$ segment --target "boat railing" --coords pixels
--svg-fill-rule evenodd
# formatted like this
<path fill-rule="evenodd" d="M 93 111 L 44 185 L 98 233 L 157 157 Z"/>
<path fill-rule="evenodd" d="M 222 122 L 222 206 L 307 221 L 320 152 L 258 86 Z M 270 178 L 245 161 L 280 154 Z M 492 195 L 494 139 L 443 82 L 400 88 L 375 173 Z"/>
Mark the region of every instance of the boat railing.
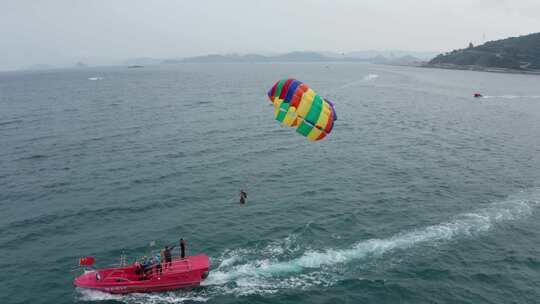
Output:
<path fill-rule="evenodd" d="M 137 276 L 137 282 L 141 277 L 147 279 L 151 279 L 160 277 L 164 275 L 173 275 L 180 274 L 188 272 L 192 270 L 192 266 L 191 262 L 187 259 L 175 258 L 170 263 L 164 262 L 161 263 L 161 271 L 159 271 L 157 265 L 155 264 L 148 268 L 146 274 L 142 273 L 141 275 Z M 128 282 L 134 282 L 133 277 L 129 278 L 131 277 L 126 273 L 126 269 L 121 269 L 117 270 L 113 270 L 105 274 L 100 280 L 105 281 Z"/>
<path fill-rule="evenodd" d="M 177 269 L 181 271 L 190 271 L 192 268 L 191 261 L 190 263 L 189 259 L 184 259 L 176 258 L 178 259 L 173 259 L 171 263 L 173 269 Z M 162 268 L 163 266 L 163 264 L 168 264 L 166 263 L 162 263 Z"/>
<path fill-rule="evenodd" d="M 188 259 L 182 260 L 178 259 L 174 259 L 170 264 L 166 262 L 161 262 L 161 272 L 159 272 L 155 264 L 151 269 L 151 273 L 149 276 L 149 278 L 159 277 L 163 275 L 173 275 L 185 273 L 191 271 L 192 267 L 191 263 Z"/>

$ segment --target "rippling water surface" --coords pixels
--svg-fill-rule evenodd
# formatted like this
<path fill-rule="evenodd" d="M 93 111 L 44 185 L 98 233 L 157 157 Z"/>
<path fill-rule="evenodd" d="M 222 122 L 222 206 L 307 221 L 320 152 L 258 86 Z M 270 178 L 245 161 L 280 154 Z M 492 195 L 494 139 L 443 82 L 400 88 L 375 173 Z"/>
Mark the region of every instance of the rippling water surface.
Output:
<path fill-rule="evenodd" d="M 77 303 L 102 301 L 118 303 L 536 303 L 540 297 L 540 95 L 538 76 L 481 73 L 357 64 L 212 64 L 151 67 L 141 69 L 105 68 L 35 72 L 0 73 L 0 295 L 2 303 Z M 189 254 L 206 253 L 211 257 L 212 271 L 202 287 L 166 293 L 119 296 L 73 289 L 71 271 L 79 256 L 94 255 L 100 267 L 112 264 L 124 248 L 131 259 L 146 253 L 151 240 L 163 245 L 187 237 Z M 265 94 L 276 79 L 294 77 L 310 84 L 320 94 L 334 100 L 339 118 L 331 135 L 322 142 L 311 143 L 272 120 L 273 110 Z M 248 204 L 242 208 L 236 202 L 240 187 L 248 190 Z M 474 91 L 482 92 L 487 98 L 471 98 Z"/>

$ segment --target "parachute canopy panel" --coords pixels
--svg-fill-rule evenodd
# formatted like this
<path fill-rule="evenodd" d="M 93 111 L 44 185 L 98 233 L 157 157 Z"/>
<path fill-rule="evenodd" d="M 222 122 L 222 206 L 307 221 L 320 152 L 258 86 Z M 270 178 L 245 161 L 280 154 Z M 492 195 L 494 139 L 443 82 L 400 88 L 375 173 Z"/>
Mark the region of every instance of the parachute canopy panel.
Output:
<path fill-rule="evenodd" d="M 314 141 L 321 140 L 332 131 L 334 123 L 337 118 L 333 103 L 317 94 L 306 84 L 294 79 L 282 79 L 274 84 L 268 93 L 268 97 L 274 106 L 275 119 L 281 123 L 290 127 L 296 128 L 296 132 Z"/>

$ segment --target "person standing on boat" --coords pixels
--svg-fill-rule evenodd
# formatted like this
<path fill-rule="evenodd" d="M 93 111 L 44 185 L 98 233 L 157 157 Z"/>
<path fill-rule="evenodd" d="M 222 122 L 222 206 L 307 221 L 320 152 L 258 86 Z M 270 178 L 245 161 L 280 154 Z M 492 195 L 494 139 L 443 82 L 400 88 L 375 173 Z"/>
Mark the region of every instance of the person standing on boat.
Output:
<path fill-rule="evenodd" d="M 156 254 L 154 257 L 155 269 L 155 273 L 158 274 L 162 274 L 162 271 L 161 258 L 160 254 Z"/>
<path fill-rule="evenodd" d="M 165 253 L 165 249 L 161 249 L 163 250 L 160 250 L 160 259 L 163 265 L 165 263 L 164 268 L 167 269 L 167 261 Z"/>
<path fill-rule="evenodd" d="M 185 240 L 182 237 L 180 240 L 180 248 L 181 258 L 183 259 L 185 258 L 186 244 Z"/>
<path fill-rule="evenodd" d="M 151 272 L 151 263 L 150 259 L 146 256 L 144 256 L 141 264 L 144 276 L 148 275 L 149 272 Z"/>
<path fill-rule="evenodd" d="M 175 246 L 170 247 L 166 246 L 165 245 L 165 249 L 163 251 L 165 263 L 165 268 L 172 267 L 172 258 L 171 251 Z"/>

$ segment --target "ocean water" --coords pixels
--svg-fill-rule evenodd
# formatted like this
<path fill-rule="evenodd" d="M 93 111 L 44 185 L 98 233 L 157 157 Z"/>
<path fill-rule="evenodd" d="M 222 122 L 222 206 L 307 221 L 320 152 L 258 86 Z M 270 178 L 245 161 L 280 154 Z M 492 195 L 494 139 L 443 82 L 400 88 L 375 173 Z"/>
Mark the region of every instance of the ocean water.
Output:
<path fill-rule="evenodd" d="M 32 72 L 0 72 L 0 303 L 474 303 L 539 303 L 540 294 L 540 78 L 534 76 L 398 67 L 364 64 L 209 64 L 147 67 L 143 69 L 97 68 Z M 80 256 L 93 255 L 102 268 L 115 263 L 124 248 L 130 261 L 148 252 L 150 241 L 161 245 L 178 242 L 180 236 L 188 240 L 188 254 L 205 253 L 211 257 L 212 271 L 202 287 L 165 293 L 116 296 L 73 288 L 73 270 Z M 319 93 L 334 101 L 339 118 L 331 135 L 322 142 L 310 142 L 273 120 L 273 109 L 265 94 L 276 80 L 291 76 L 310 84 Z M 248 204 L 242 208 L 237 202 L 240 188 L 248 190 Z M 471 98 L 477 90 L 487 98 Z"/>

